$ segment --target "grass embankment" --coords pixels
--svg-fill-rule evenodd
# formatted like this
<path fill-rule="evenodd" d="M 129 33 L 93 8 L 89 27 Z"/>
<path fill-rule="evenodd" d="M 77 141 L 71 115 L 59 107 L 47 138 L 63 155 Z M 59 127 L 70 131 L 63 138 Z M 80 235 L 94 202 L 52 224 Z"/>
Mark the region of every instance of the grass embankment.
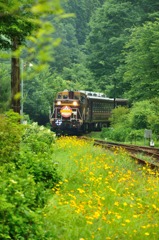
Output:
<path fill-rule="evenodd" d="M 117 141 L 110 139 L 112 138 L 107 137 L 107 133 L 104 138 L 104 136 L 103 136 L 101 131 L 96 131 L 98 132 L 90 132 L 88 135 L 88 137 L 95 139 L 99 139 L 104 140 L 110 142 L 117 142 L 127 144 L 129 144 L 143 146 L 150 146 L 150 139 L 144 139 L 144 137 L 139 139 L 135 139 L 130 141 L 131 140 L 127 141 Z M 158 147 L 157 148 L 159 147 L 159 143 L 158 138 L 155 137 L 154 143 L 154 147 Z M 144 136 L 144 131 L 143 134 Z"/>
<path fill-rule="evenodd" d="M 51 230 L 53 239 L 68 240 L 87 240 L 91 239 L 100 240 L 116 239 L 125 240 L 132 239 L 136 240 L 151 239 L 158 239 L 159 231 L 158 225 L 159 221 L 159 178 L 151 170 L 142 167 L 133 162 L 122 149 L 116 150 L 112 153 L 93 146 L 93 144 L 73 137 L 64 137 L 57 140 L 55 150 L 54 156 L 58 166 L 58 171 L 64 180 L 53 190 L 53 195 L 45 209 L 46 228 Z"/>

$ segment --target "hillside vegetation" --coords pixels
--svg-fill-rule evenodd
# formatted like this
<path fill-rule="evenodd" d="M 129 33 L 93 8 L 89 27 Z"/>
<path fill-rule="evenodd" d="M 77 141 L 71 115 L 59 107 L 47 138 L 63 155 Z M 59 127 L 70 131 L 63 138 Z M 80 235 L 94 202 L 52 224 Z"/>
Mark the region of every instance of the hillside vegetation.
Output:
<path fill-rule="evenodd" d="M 1 174 L 0 181 L 1 200 L 0 211 L 1 218 L 0 223 L 0 238 L 4 240 L 10 239 L 21 240 L 29 239 L 32 240 L 45 240 L 66 239 L 70 240 L 111 239 L 139 239 L 157 239 L 159 232 L 158 228 L 159 210 L 159 174 L 146 167 L 141 166 L 131 160 L 123 149 L 116 149 L 112 152 L 104 150 L 99 147 L 93 147 L 93 140 L 90 142 L 72 137 L 63 137 L 56 139 L 54 134 L 44 127 L 40 127 L 36 124 L 28 125 L 19 125 L 19 116 L 10 112 L 5 115 L 1 115 L 0 128 L 1 132 L 0 137 Z"/>
<path fill-rule="evenodd" d="M 66 0 L 51 2 L 51 9 L 56 9 L 53 13 L 47 11 L 49 3 L 47 1 L 39 2 L 31 0 L 29 6 L 24 0 L 19 3 L 15 0 L 13 0 L 12 7 L 8 7 L 7 2 L 1 6 L 3 12 L 7 12 L 8 16 L 2 14 L 1 19 L 2 25 L 0 29 L 0 42 L 1 54 L 4 54 L 3 49 L 9 51 L 10 42 L 16 34 L 23 48 L 25 42 L 26 51 L 22 52 L 20 57 L 23 59 L 23 66 L 21 70 L 24 72 L 23 78 L 24 82 L 24 96 L 23 100 L 24 108 L 24 113 L 28 114 L 30 119 L 44 125 L 48 123 L 48 113 L 56 93 L 64 89 L 75 90 L 84 90 L 101 92 L 105 93 L 108 97 L 123 97 L 129 99 L 130 103 L 133 104 L 139 101 L 158 99 L 158 65 L 159 53 L 158 49 L 159 17 L 159 4 L 158 0 L 132 0 L 84 0 L 78 1 Z M 3 63 L 0 70 L 1 87 L 0 88 L 0 112 L 10 109 L 10 100 L 11 96 L 10 87 L 10 74 L 11 70 L 10 61 L 2 59 Z M 33 23 L 39 20 L 39 14 L 45 18 L 45 24 L 41 23 L 39 31 L 31 31 L 37 27 Z M 47 61 L 48 64 L 37 69 L 37 64 L 44 63 Z M 25 10 L 24 12 L 20 11 L 15 11 L 16 8 Z M 13 15 L 12 22 L 9 16 Z"/>
<path fill-rule="evenodd" d="M 115 109 L 113 109 L 110 119 L 111 126 L 108 128 L 103 128 L 101 133 L 101 137 L 121 142 L 126 142 L 138 144 L 147 144 L 152 138 L 156 143 L 158 147 L 159 129 L 159 123 L 158 119 L 159 113 L 158 106 L 158 98 L 151 100 L 146 100 L 134 103 L 131 108 L 119 107 Z M 145 133 L 147 130 L 151 132 L 150 136 L 146 137 Z"/>

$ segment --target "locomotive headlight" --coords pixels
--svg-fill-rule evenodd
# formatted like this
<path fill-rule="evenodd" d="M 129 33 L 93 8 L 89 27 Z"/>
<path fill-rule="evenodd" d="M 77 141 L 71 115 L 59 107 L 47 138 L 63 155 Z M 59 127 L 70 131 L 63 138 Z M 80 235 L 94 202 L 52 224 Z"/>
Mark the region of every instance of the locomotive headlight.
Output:
<path fill-rule="evenodd" d="M 73 104 L 75 106 L 79 105 L 78 104 L 77 101 L 74 101 Z"/>
<path fill-rule="evenodd" d="M 57 105 L 61 105 L 61 101 L 57 101 Z"/>

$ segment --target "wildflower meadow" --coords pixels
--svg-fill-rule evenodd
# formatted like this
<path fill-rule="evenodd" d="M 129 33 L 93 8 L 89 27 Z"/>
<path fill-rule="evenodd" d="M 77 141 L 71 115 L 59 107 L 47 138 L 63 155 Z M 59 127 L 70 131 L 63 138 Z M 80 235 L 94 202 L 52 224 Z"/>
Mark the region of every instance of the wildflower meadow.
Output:
<path fill-rule="evenodd" d="M 51 239 L 70 240 L 88 240 L 92 239 L 99 240 L 111 240 L 115 239 L 124 240 L 132 239 L 136 240 L 151 239 L 157 240 L 159 233 L 159 177 L 158 173 L 153 171 L 146 166 L 139 165 L 126 154 L 125 150 L 119 148 L 112 151 L 93 146 L 93 141 L 89 142 L 75 137 L 61 137 L 55 142 L 54 149 L 54 164 L 56 164 L 58 173 L 63 178 L 52 190 L 52 194 L 44 210 L 43 214 L 45 221 L 45 227 L 50 233 Z"/>

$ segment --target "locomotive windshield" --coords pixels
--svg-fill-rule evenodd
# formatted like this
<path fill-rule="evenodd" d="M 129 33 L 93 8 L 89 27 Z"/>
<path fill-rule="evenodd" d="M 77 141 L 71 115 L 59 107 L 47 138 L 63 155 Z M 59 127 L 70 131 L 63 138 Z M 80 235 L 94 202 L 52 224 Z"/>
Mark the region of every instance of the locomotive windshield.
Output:
<path fill-rule="evenodd" d="M 60 94 L 56 97 L 59 99 L 63 98 L 62 97 L 62 95 Z"/>
<path fill-rule="evenodd" d="M 57 99 L 68 99 L 68 93 L 64 93 L 64 94 L 59 93 L 57 96 Z"/>
<path fill-rule="evenodd" d="M 61 99 L 59 100 L 64 99 L 73 99 L 80 100 L 80 93 L 74 92 L 69 92 L 65 91 L 67 92 L 62 92 L 58 93 L 57 98 L 57 99 Z"/>
<path fill-rule="evenodd" d="M 64 94 L 66 95 L 63 95 L 63 99 L 68 99 L 68 95 Z"/>

